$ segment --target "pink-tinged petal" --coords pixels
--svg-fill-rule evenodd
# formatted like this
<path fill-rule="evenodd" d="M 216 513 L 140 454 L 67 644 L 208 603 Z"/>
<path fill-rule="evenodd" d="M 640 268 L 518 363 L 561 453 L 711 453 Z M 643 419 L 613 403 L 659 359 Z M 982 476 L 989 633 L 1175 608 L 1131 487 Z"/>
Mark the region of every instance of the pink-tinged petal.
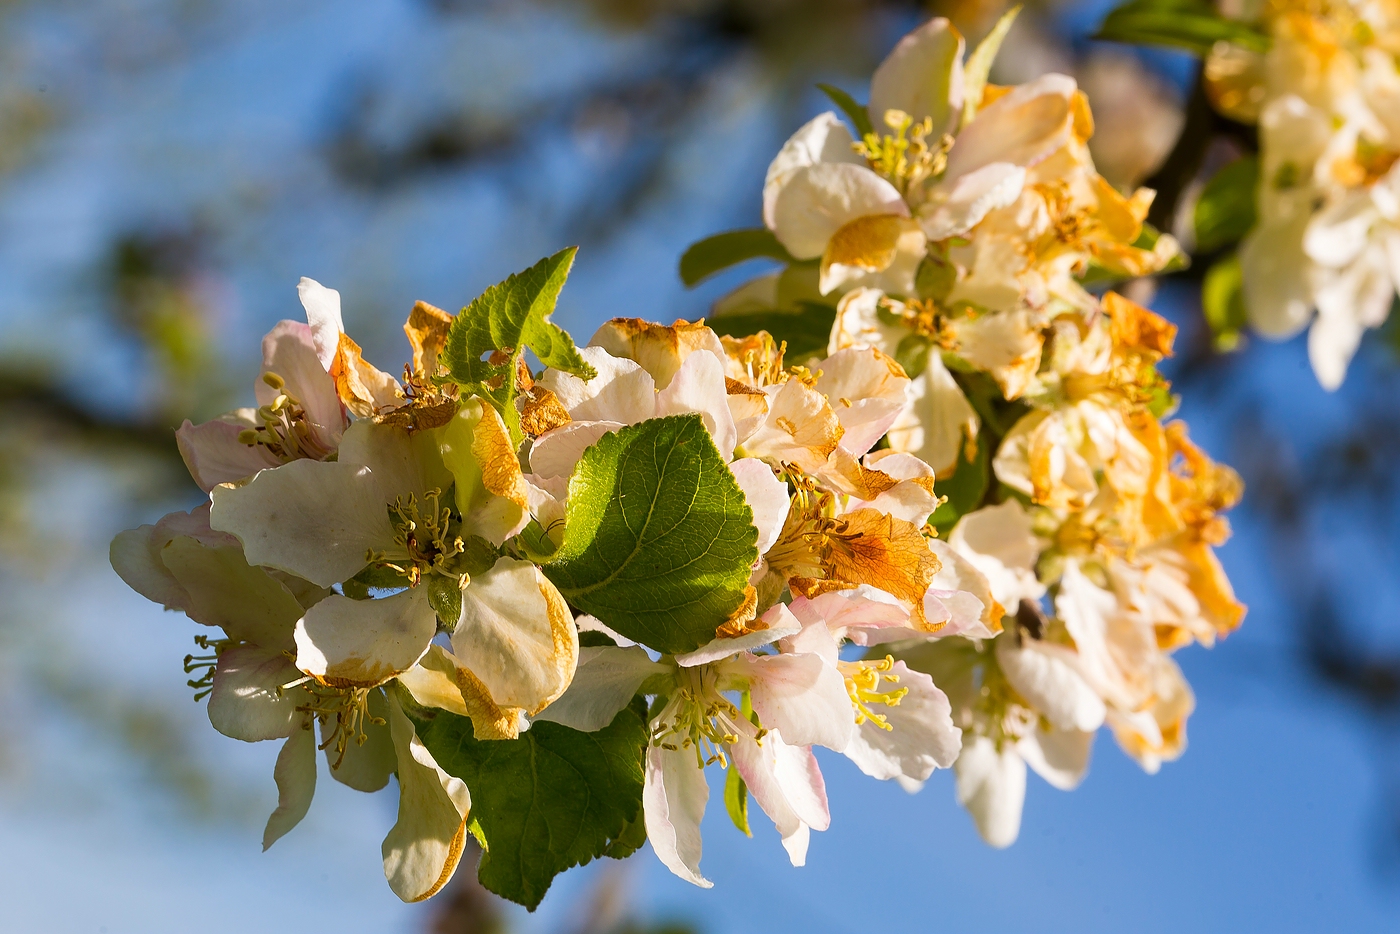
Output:
<path fill-rule="evenodd" d="M 826 593 L 811 599 L 796 597 L 790 606 L 791 611 L 806 626 L 822 623 L 836 640 L 847 639 L 855 644 L 865 646 L 923 636 L 911 623 L 909 609 L 892 596 L 868 585 L 862 585 L 852 590 Z M 790 640 L 785 645 L 791 644 L 794 651 L 801 651 L 796 641 Z"/>
<path fill-rule="evenodd" d="M 886 717 L 891 729 L 884 729 L 871 719 L 859 725 L 845 753 L 866 775 L 882 780 L 900 777 L 916 782 L 925 781 L 935 768 L 948 768 L 957 760 L 961 747 L 961 730 L 952 722 L 950 701 L 927 674 L 911 670 L 901 661 L 897 661 L 889 673 L 899 680 L 890 690 L 908 689 L 897 705 L 871 708 Z"/>
<path fill-rule="evenodd" d="M 380 484 L 368 468 L 347 463 L 300 460 L 262 472 L 242 486 L 218 486 L 212 493 L 211 525 L 217 530 L 234 534 L 241 542 L 249 562 L 289 572 L 323 587 L 346 580 L 367 565 L 366 552 L 383 550 L 393 545 L 393 533 Z"/>
<path fill-rule="evenodd" d="M 955 129 L 963 107 L 964 81 L 962 63 L 964 39 L 946 18 L 939 17 L 930 20 L 900 40 L 872 75 L 868 111 L 876 132 L 886 132 L 885 114 L 892 109 L 902 111 L 918 122 L 927 117 L 932 120 L 933 138 Z"/>
<path fill-rule="evenodd" d="M 748 457 L 735 460 L 729 466 L 753 513 L 753 523 L 758 530 L 757 550 L 761 557 L 777 540 L 787 518 L 791 503 L 787 484 L 776 476 L 772 468 L 761 459 Z"/>
<path fill-rule="evenodd" d="M 1037 728 L 1016 744 L 1017 752 L 1030 768 L 1051 785 L 1060 790 L 1069 791 L 1077 787 L 1087 772 L 1092 746 L 1096 733 Z"/>
<path fill-rule="evenodd" d="M 675 662 L 682 667 L 693 667 L 727 658 L 741 652 L 746 653 L 753 649 L 766 645 L 797 633 L 802 627 L 783 604 L 775 604 L 759 619 L 761 624 L 735 637 L 721 636 L 693 651 L 675 656 Z"/>
<path fill-rule="evenodd" d="M 397 821 L 382 843 L 384 871 L 391 888 L 404 902 L 423 901 L 440 891 L 452 877 L 462 854 L 466 832 L 466 819 L 470 809 L 470 797 L 466 784 L 442 770 L 417 736 L 413 724 L 403 712 L 396 699 L 391 699 L 388 725 L 395 749 L 400 796 Z"/>
<path fill-rule="evenodd" d="M 239 417 L 239 412 L 197 425 L 186 419 L 176 433 L 177 446 L 193 480 L 206 493 L 221 483 L 238 481 L 253 475 L 263 469 L 277 466 L 281 461 L 264 446 L 244 444 L 238 440 L 242 431 L 252 426 L 252 420 Z"/>
<path fill-rule="evenodd" d="M 282 686 L 301 678 L 300 672 L 281 651 L 250 645 L 228 648 L 220 654 L 213 678 L 213 687 L 208 699 L 208 716 L 215 729 L 227 736 L 249 742 L 289 737 L 301 729 L 307 715 L 296 708 L 306 705 L 310 698 L 301 690 L 282 691 Z"/>
<path fill-rule="evenodd" d="M 186 596 L 182 607 L 191 619 L 206 625 L 219 626 L 233 639 L 253 643 L 263 648 L 280 652 L 291 648 L 293 628 L 304 612 L 302 605 L 285 585 L 263 568 L 249 565 L 238 546 L 211 547 L 189 536 L 177 536 L 166 542 L 159 556 Z"/>
<path fill-rule="evenodd" d="M 1033 166 L 1066 145 L 1072 138 L 1074 124 L 1071 101 L 1077 87 L 1074 79 L 1059 74 L 1046 74 L 1013 90 L 978 112 L 977 116 L 959 135 L 949 155 L 945 180 L 952 181 L 994 162 L 1010 163 L 1025 167 Z"/>
<path fill-rule="evenodd" d="M 357 600 L 334 594 L 311 608 L 296 625 L 297 668 L 327 684 L 338 687 L 370 687 L 383 683 L 415 664 L 426 652 L 437 628 L 437 614 L 429 604 L 424 588 L 416 588 L 381 599 Z"/>
<path fill-rule="evenodd" d="M 264 851 L 297 825 L 306 815 L 314 795 L 316 780 L 316 743 L 314 730 L 308 724 L 303 728 L 296 729 L 284 744 L 277 758 L 274 770 L 274 779 L 278 788 L 278 804 L 266 823 L 263 838 Z"/>
<path fill-rule="evenodd" d="M 545 478 L 569 478 L 585 450 L 606 434 L 624 427 L 623 423 L 614 421 L 575 421 L 542 434 L 534 441 L 529 454 L 530 467 L 533 473 Z"/>
<path fill-rule="evenodd" d="M 1040 644 L 1028 639 L 1022 647 L 1017 645 L 1012 635 L 1003 633 L 995 642 L 997 660 L 1009 683 L 1039 713 L 1060 730 L 1095 731 L 1102 725 L 1107 711 L 1102 699 L 1072 666 Z"/>
<path fill-rule="evenodd" d="M 166 542 L 155 537 L 156 527 L 151 524 L 117 533 L 109 547 L 109 558 L 111 565 L 121 579 L 136 592 L 167 609 L 184 609 L 189 603 L 189 596 L 166 567 L 161 559 L 161 548 Z"/>
<path fill-rule="evenodd" d="M 435 490 L 444 492 L 455 480 L 444 464 L 436 433 L 429 431 L 410 432 L 399 426 L 380 424 L 367 419 L 356 421 L 345 433 L 337 459 L 339 463 L 369 468 L 380 490 L 381 501 L 387 503 L 412 494 L 421 502 L 425 493 Z"/>
<path fill-rule="evenodd" d="M 586 381 L 558 370 L 548 369 L 539 380 L 540 385 L 553 392 L 575 421 L 608 421 L 631 424 L 653 417 L 655 409 L 655 384 L 651 375 L 635 361 L 611 355 L 601 347 L 583 347 L 579 354 L 596 369 L 597 375 Z"/>
<path fill-rule="evenodd" d="M 654 676 L 669 674 L 673 669 L 651 659 L 640 646 L 622 647 L 581 647 L 577 669 L 568 690 L 532 719 L 559 723 L 584 732 L 596 731 L 610 724 L 615 716 L 628 705 L 646 680 Z"/>
<path fill-rule="evenodd" d="M 344 332 L 340 293 L 306 277 L 302 277 L 298 284 L 298 294 L 305 311 L 312 336 L 313 346 L 324 371 L 329 372 L 339 345 L 340 334 Z"/>
<path fill-rule="evenodd" d="M 844 679 L 836 668 L 818 655 L 742 655 L 724 664 L 724 674 L 746 679 L 749 685 L 753 707 L 765 729 L 778 730 L 795 746 L 821 745 L 839 751 L 846 747 L 854 729 L 854 720 Z"/>
<path fill-rule="evenodd" d="M 957 779 L 957 796 L 959 803 L 970 812 L 984 841 L 993 847 L 1004 848 L 1014 843 L 1019 833 L 1026 783 L 1026 766 L 1011 743 L 998 750 L 994 741 L 984 736 L 964 737 L 963 748 L 954 766 Z"/>
<path fill-rule="evenodd" d="M 974 565 L 944 542 L 930 539 L 929 546 L 942 565 L 935 575 L 926 602 L 926 614 L 930 620 L 945 619 L 947 625 L 939 631 L 939 636 L 962 635 L 972 638 L 990 638 L 1000 631 L 1004 608 L 994 599 L 987 579 Z M 945 608 L 947 615 L 935 615 L 930 599 Z"/>
<path fill-rule="evenodd" d="M 667 386 L 655 396 L 655 417 L 699 412 L 723 460 L 731 460 L 737 439 L 733 418 L 729 408 L 723 362 L 711 352 L 691 353 L 684 361 Z"/>
<path fill-rule="evenodd" d="M 745 452 L 774 464 L 794 464 L 806 472 L 815 473 L 821 470 L 841 441 L 842 428 L 825 395 L 796 379 L 790 379 L 778 386 L 768 386 L 765 391 L 769 396 L 769 412 L 764 424 L 744 443 Z"/>
<path fill-rule="evenodd" d="M 864 455 L 892 426 L 909 401 L 910 381 L 900 366 L 890 357 L 872 348 L 838 350 L 820 363 L 816 388 L 826 396 L 844 432 L 840 441 L 841 446 L 857 457 Z"/>
<path fill-rule="evenodd" d="M 830 820 L 823 778 L 810 748 L 793 746 L 785 742 L 777 731 L 770 731 L 758 740 L 753 726 L 745 721 L 738 724 L 740 731 L 739 740 L 730 747 L 734 767 L 738 769 L 749 791 L 761 808 L 773 821 L 788 850 L 793 865 L 804 865 L 808 828 L 827 829 Z"/>
<path fill-rule="evenodd" d="M 708 799 L 709 791 L 704 772 L 697 764 L 693 748 L 670 750 L 654 745 L 647 749 L 643 797 L 644 818 L 648 839 L 661 862 L 677 876 L 702 888 L 710 888 L 714 884 L 699 873 L 702 846 L 700 826 Z"/>
<path fill-rule="evenodd" d="M 292 321 L 281 321 L 263 338 L 263 374 L 274 373 L 285 382 L 281 390 L 274 389 L 260 376 L 254 387 L 258 405 L 270 405 L 281 392 L 289 395 L 303 411 L 312 428 L 312 449 L 302 453 L 318 460 L 335 450 L 348 422 L 333 380 L 320 358 L 313 329 L 305 324 Z"/>
<path fill-rule="evenodd" d="M 814 118 L 793 134 L 767 169 L 763 194 L 763 214 L 765 225 L 771 229 L 775 227 L 774 204 L 783 185 L 797 169 L 820 163 L 846 163 L 864 166 L 864 159 L 853 150 L 854 139 L 844 123 L 832 112 L 826 112 Z"/>
<path fill-rule="evenodd" d="M 812 259 L 822 256 L 833 235 L 850 221 L 873 215 L 909 216 L 908 207 L 895 187 L 866 166 L 847 163 L 823 163 L 795 169 L 776 192 L 773 202 L 771 228 L 779 241 L 797 259 Z"/>

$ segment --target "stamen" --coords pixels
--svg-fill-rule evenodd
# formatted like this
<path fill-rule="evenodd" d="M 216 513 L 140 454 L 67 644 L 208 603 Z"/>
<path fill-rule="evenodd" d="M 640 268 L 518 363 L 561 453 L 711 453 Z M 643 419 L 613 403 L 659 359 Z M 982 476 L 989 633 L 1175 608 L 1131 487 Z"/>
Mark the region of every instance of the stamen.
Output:
<path fill-rule="evenodd" d="M 187 680 L 187 685 L 195 691 L 193 699 L 197 702 L 212 693 L 212 683 L 219 656 L 229 646 L 236 644 L 236 640 L 226 638 L 220 639 L 212 639 L 206 635 L 196 635 L 193 640 L 200 649 L 212 650 L 212 654 L 204 655 L 187 654 L 183 661 L 183 670 L 187 675 L 200 671 L 204 673 L 197 678 Z"/>
<path fill-rule="evenodd" d="M 879 691 L 882 680 L 891 684 L 898 683 L 899 676 L 889 674 L 894 664 L 893 656 L 888 655 L 882 660 L 876 661 L 838 662 L 838 667 L 845 678 L 847 690 L 855 713 L 855 721 L 858 726 L 869 721 L 879 728 L 888 731 L 893 729 L 886 715 L 876 713 L 870 709 L 870 704 L 880 704 L 891 707 L 897 706 L 908 693 L 909 688 L 900 688 L 890 691 Z"/>

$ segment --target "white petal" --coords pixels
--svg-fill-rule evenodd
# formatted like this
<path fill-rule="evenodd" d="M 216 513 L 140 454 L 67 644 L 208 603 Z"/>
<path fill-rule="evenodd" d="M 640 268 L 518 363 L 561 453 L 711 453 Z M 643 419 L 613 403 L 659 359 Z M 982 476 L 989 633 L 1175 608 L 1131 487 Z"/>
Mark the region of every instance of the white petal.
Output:
<path fill-rule="evenodd" d="M 989 638 L 1000 631 L 1003 608 L 993 598 L 987 579 L 974 565 L 944 542 L 936 539 L 929 541 L 930 550 L 940 559 L 941 568 L 935 575 L 928 596 L 949 611 L 948 624 L 938 632 L 942 636 L 958 634 L 973 638 Z M 940 618 L 931 611 L 926 597 L 926 614 L 931 621 Z"/>
<path fill-rule="evenodd" d="M 417 737 L 412 723 L 402 711 L 396 699 L 390 699 L 389 727 L 396 753 L 399 785 L 399 805 L 397 822 L 383 841 L 382 850 L 385 874 L 392 890 L 405 902 L 421 901 L 438 892 L 450 879 L 462 854 L 466 831 L 466 819 L 470 809 L 470 797 L 464 782 L 441 771 L 430 753 Z"/>
<path fill-rule="evenodd" d="M 242 542 L 248 562 L 284 570 L 324 587 L 349 579 L 367 564 L 366 552 L 392 546 L 393 532 L 379 484 L 368 468 L 347 463 L 300 460 L 260 473 L 241 487 L 221 486 L 212 491 L 211 527 L 234 534 Z"/>
<path fill-rule="evenodd" d="M 832 112 L 825 112 L 803 126 L 786 142 L 767 170 L 763 194 L 763 214 L 765 223 L 771 230 L 775 226 L 773 205 L 783 184 L 797 168 L 825 162 L 840 162 L 863 165 L 865 160 L 853 150 L 854 140 L 845 124 Z"/>
<path fill-rule="evenodd" d="M 420 587 L 380 599 L 356 600 L 334 594 L 313 606 L 296 625 L 297 668 L 332 685 L 344 687 L 371 687 L 382 683 L 411 667 L 424 655 L 437 628 L 437 614 L 428 602 L 425 588 Z"/>
<path fill-rule="evenodd" d="M 334 360 L 339 343 L 340 334 L 344 331 L 341 309 L 340 292 L 330 289 L 311 279 L 303 276 L 298 283 L 298 293 L 314 336 L 314 346 L 323 369 L 328 372 Z"/>
<path fill-rule="evenodd" d="M 927 463 L 914 455 L 888 449 L 872 451 L 864 459 L 864 466 L 871 470 L 877 470 L 898 481 L 895 486 L 878 494 L 874 499 L 866 501 L 853 498 L 847 505 L 847 512 L 862 508 L 871 508 L 911 523 L 921 529 L 938 505 L 938 497 L 929 487 L 935 470 Z"/>
<path fill-rule="evenodd" d="M 1102 725 L 1106 712 L 1104 702 L 1071 666 L 1032 640 L 1019 648 L 1010 634 L 1003 633 L 996 641 L 995 648 L 998 662 L 1009 683 L 1041 714 L 1059 729 L 1092 732 Z"/>
<path fill-rule="evenodd" d="M 1035 566 L 1045 543 L 1033 533 L 1032 518 L 1016 498 L 1009 497 L 1003 503 L 982 508 L 962 517 L 949 536 L 949 544 L 986 576 L 995 599 L 1005 607 L 1016 609 L 1023 599 L 1039 600 L 1046 588 L 1036 577 Z"/>
<path fill-rule="evenodd" d="M 729 408 L 723 363 L 712 353 L 701 352 L 689 354 L 665 389 L 657 393 L 655 401 L 655 417 L 679 414 L 699 413 L 723 459 L 727 462 L 732 458 L 737 438 L 733 418 Z"/>
<path fill-rule="evenodd" d="M 1371 229 L 1381 219 L 1368 193 L 1362 190 L 1352 193 L 1314 215 L 1308 224 L 1303 237 L 1303 249 L 1310 259 L 1325 266 L 1339 268 L 1349 265 L 1359 257 L 1369 243 Z"/>
<path fill-rule="evenodd" d="M 316 780 L 316 745 L 315 734 L 308 724 L 307 728 L 295 730 L 280 750 L 274 769 L 274 779 L 278 788 L 278 804 L 266 823 L 263 838 L 264 851 L 298 824 L 305 816 L 313 799 Z"/>
<path fill-rule="evenodd" d="M 186 535 L 171 539 L 160 551 L 160 559 L 186 595 L 182 607 L 191 618 L 207 625 L 220 626 L 232 638 L 276 651 L 292 648 L 293 627 L 305 611 L 287 587 L 262 568 L 250 566 L 238 547 L 211 547 Z"/>
<path fill-rule="evenodd" d="M 1245 238 L 1239 251 L 1246 307 L 1251 325 L 1267 337 L 1282 339 L 1296 333 L 1306 325 L 1312 314 L 1313 302 L 1307 279 L 1312 265 L 1302 250 L 1302 237 L 1307 220 L 1305 216 L 1280 222 L 1261 222 Z"/>
<path fill-rule="evenodd" d="M 452 636 L 453 650 L 461 665 L 482 682 L 496 706 L 518 707 L 533 715 L 564 692 L 573 677 L 579 650 L 576 628 L 563 599 L 531 562 L 502 557 L 484 574 L 473 577 L 462 593 L 462 613 Z"/>
<path fill-rule="evenodd" d="M 1017 752 L 1029 767 L 1055 788 L 1066 791 L 1073 790 L 1082 780 L 1087 771 L 1095 733 L 1053 729 L 1048 731 L 1037 728 L 1017 743 Z"/>
<path fill-rule="evenodd" d="M 754 709 L 763 728 L 780 730 L 790 743 L 801 746 L 820 745 L 839 751 L 846 747 L 854 728 L 854 719 L 844 679 L 835 667 L 819 655 L 741 655 L 725 664 L 726 670 L 748 679 Z"/>
<path fill-rule="evenodd" d="M 301 453 L 318 460 L 335 450 L 346 426 L 347 419 L 334 382 L 320 356 L 318 336 L 312 327 L 296 321 L 281 321 L 262 339 L 263 374 L 274 373 L 285 383 L 281 390 L 274 389 L 260 377 L 253 388 L 259 405 L 270 405 L 282 392 L 290 396 L 305 413 L 305 418 L 312 428 L 312 449 Z M 336 331 L 330 335 L 332 358 L 340 335 Z"/>
<path fill-rule="evenodd" d="M 976 439 L 979 425 L 978 416 L 943 362 L 940 348 L 932 347 L 928 352 L 926 369 L 912 382 L 909 405 L 899 413 L 889 430 L 889 444 L 893 451 L 913 454 L 928 464 L 936 474 L 946 474 L 956 468 L 965 440 Z"/>
<path fill-rule="evenodd" d="M 790 508 L 790 500 L 787 484 L 778 478 L 770 466 L 758 458 L 740 458 L 730 463 L 730 469 L 736 481 L 744 493 L 745 499 L 753 512 L 755 526 L 758 530 L 757 550 L 760 556 L 764 555 L 776 541 L 781 532 Z"/>
<path fill-rule="evenodd" d="M 380 489 L 382 501 L 388 503 L 411 494 L 421 501 L 425 493 L 434 490 L 445 491 L 454 479 L 444 464 L 440 451 L 437 432 L 428 431 L 409 432 L 404 428 L 363 419 L 355 422 L 345 433 L 337 460 L 342 464 L 368 467 Z"/>
<path fill-rule="evenodd" d="M 534 473 L 545 478 L 569 478 L 586 450 L 606 434 L 624 427 L 623 423 L 612 421 L 575 421 L 544 433 L 535 440 L 529 455 L 530 466 Z"/>
<path fill-rule="evenodd" d="M 865 166 L 846 163 L 824 163 L 795 169 L 777 192 L 773 204 L 771 228 L 778 239 L 796 259 L 811 259 L 821 256 L 834 233 L 849 222 L 863 216 L 889 214 L 908 216 L 908 208 L 898 191 L 887 181 Z"/>
<path fill-rule="evenodd" d="M 954 129 L 963 107 L 964 87 L 962 61 L 964 39 L 946 18 L 932 19 L 904 37 L 879 66 L 872 77 L 868 110 L 877 132 L 886 132 L 885 115 L 890 108 L 903 111 L 917 122 L 929 116 L 933 123 L 932 139 Z"/>
<path fill-rule="evenodd" d="M 741 722 L 740 727 L 744 732 L 730 749 L 734 767 L 738 769 L 749 791 L 764 812 L 772 819 L 782 838 L 794 866 L 804 865 L 809 827 L 825 830 L 830 821 L 824 783 L 817 763 L 809 748 L 790 745 L 772 730 L 757 742 L 749 732 L 753 727 Z"/>
<path fill-rule="evenodd" d="M 1071 138 L 1073 127 L 1071 99 L 1077 87 L 1073 79 L 1060 74 L 1047 74 L 1021 85 L 978 112 L 975 119 L 962 130 L 950 152 L 945 179 L 953 180 L 996 161 L 1027 167 L 1033 166 L 1064 146 Z"/>
<path fill-rule="evenodd" d="M 954 766 L 957 779 L 957 799 L 972 816 L 984 841 L 993 847 L 1004 848 L 1014 843 L 1019 833 L 1026 781 L 1026 765 L 1009 743 L 999 752 L 994 742 L 985 736 L 964 737 L 962 752 Z"/>
<path fill-rule="evenodd" d="M 669 750 L 653 745 L 647 748 L 643 803 L 647 836 L 658 858 L 677 876 L 703 888 L 710 888 L 714 884 L 700 875 L 701 841 L 700 827 L 709 793 L 703 770 L 697 766 L 693 749 Z"/>
<path fill-rule="evenodd" d="M 281 691 L 282 685 L 298 680 L 301 676 L 297 669 L 281 651 L 250 645 L 227 648 L 219 656 L 208 701 L 208 716 L 215 729 L 227 736 L 250 742 L 288 737 L 300 730 L 307 716 L 296 708 L 307 703 L 308 697 L 303 690 Z"/>
<path fill-rule="evenodd" d="M 598 375 L 587 381 L 558 370 L 547 369 L 539 381 L 540 385 L 554 392 L 575 421 L 610 421 L 631 424 L 653 417 L 655 406 L 655 384 L 650 374 L 634 361 L 613 356 L 601 347 L 580 347 L 580 355 L 596 369 Z"/>
<path fill-rule="evenodd" d="M 911 670 L 901 661 L 897 661 L 890 672 L 898 679 L 898 688 L 907 688 L 908 692 L 896 705 L 883 707 L 872 705 L 874 712 L 885 715 L 891 728 L 887 730 L 870 720 L 859 725 L 844 753 L 867 775 L 882 780 L 900 777 L 917 782 L 925 781 L 935 768 L 948 768 L 957 760 L 961 746 L 961 730 L 952 723 L 950 701 L 927 674 Z"/>
<path fill-rule="evenodd" d="M 578 667 L 568 690 L 532 719 L 554 722 L 585 732 L 597 731 L 610 724 L 616 715 L 628 705 L 646 680 L 653 676 L 670 674 L 672 668 L 652 660 L 641 646 L 621 647 L 597 646 L 580 648 Z"/>

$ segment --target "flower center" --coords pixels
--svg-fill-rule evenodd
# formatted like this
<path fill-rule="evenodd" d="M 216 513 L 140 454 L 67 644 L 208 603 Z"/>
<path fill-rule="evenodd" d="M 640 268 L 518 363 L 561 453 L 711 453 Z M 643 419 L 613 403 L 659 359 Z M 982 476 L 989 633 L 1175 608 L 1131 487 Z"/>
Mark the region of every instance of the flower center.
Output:
<path fill-rule="evenodd" d="M 450 566 L 454 558 L 465 551 L 465 542 L 460 534 L 461 522 L 453 516 L 451 508 L 442 504 L 442 491 L 435 489 L 426 492 L 421 503 L 413 493 L 399 497 L 389 509 L 390 519 L 393 526 L 395 547 L 392 561 L 390 552 L 367 552 L 367 561 L 392 570 L 407 579 L 409 587 L 417 586 L 427 572 L 436 572 L 447 576 L 456 577 Z"/>
<path fill-rule="evenodd" d="M 333 453 L 319 441 L 301 402 L 286 389 L 285 382 L 278 374 L 268 371 L 263 374 L 263 382 L 279 393 L 272 402 L 259 408 L 257 414 L 262 423 L 262 427 L 245 429 L 237 436 L 240 442 L 249 446 L 262 445 L 284 462 L 302 458 L 321 460 Z"/>
<path fill-rule="evenodd" d="M 932 119 L 928 118 L 916 123 L 910 115 L 900 110 L 890 109 L 884 115 L 884 122 L 894 132 L 886 134 L 867 133 L 861 141 L 854 144 L 855 151 L 865 157 L 870 167 L 888 180 L 903 194 L 942 174 L 946 168 L 948 151 L 953 143 L 952 135 L 944 134 L 931 146 L 928 139 L 933 133 Z"/>
<path fill-rule="evenodd" d="M 884 659 L 877 661 L 838 662 L 838 667 L 845 679 L 846 686 L 855 714 L 855 723 L 859 725 L 869 722 L 881 729 L 889 731 L 894 728 L 888 721 L 887 715 L 874 712 L 869 705 L 897 706 L 908 693 L 908 688 L 880 691 L 881 681 L 894 685 L 899 679 L 898 675 L 889 674 L 894 664 L 894 657 L 887 655 Z"/>
<path fill-rule="evenodd" d="M 652 726 L 651 743 L 668 750 L 694 749 L 698 768 L 717 762 L 727 769 L 728 759 L 724 747 L 738 742 L 739 732 L 737 721 L 742 715 L 737 707 L 721 695 L 715 687 L 716 676 L 709 666 L 679 669 L 677 690 Z M 766 731 L 759 727 L 756 739 L 761 740 Z"/>
<path fill-rule="evenodd" d="M 297 685 L 304 686 L 310 697 L 308 703 L 297 706 L 296 710 L 314 715 L 321 721 L 323 741 L 318 748 L 322 750 L 334 749 L 336 754 L 330 768 L 339 769 L 352 740 L 359 747 L 369 739 L 364 727 L 368 724 L 382 726 L 386 723 L 385 719 L 372 714 L 368 709 L 370 688 L 336 688 L 320 684 L 309 678 L 283 685 L 284 689 Z"/>

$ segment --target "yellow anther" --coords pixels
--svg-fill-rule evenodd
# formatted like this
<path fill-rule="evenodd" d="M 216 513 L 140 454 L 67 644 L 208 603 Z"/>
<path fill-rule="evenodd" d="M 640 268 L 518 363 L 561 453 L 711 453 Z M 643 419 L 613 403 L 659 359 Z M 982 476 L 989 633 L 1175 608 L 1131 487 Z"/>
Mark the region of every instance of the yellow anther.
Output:
<path fill-rule="evenodd" d="M 885 691 L 880 690 L 881 682 L 898 683 L 898 676 L 889 674 L 894 664 L 894 657 L 887 655 L 884 659 L 876 661 L 838 662 L 838 666 L 845 678 L 847 689 L 853 708 L 857 725 L 870 722 L 879 728 L 888 731 L 893 729 L 886 715 L 875 713 L 869 706 L 874 704 L 896 707 L 908 693 L 908 688 Z"/>
<path fill-rule="evenodd" d="M 275 391 L 281 391 L 285 385 L 285 381 L 277 374 L 271 371 L 267 371 L 262 374 L 262 379 L 265 384 Z"/>

